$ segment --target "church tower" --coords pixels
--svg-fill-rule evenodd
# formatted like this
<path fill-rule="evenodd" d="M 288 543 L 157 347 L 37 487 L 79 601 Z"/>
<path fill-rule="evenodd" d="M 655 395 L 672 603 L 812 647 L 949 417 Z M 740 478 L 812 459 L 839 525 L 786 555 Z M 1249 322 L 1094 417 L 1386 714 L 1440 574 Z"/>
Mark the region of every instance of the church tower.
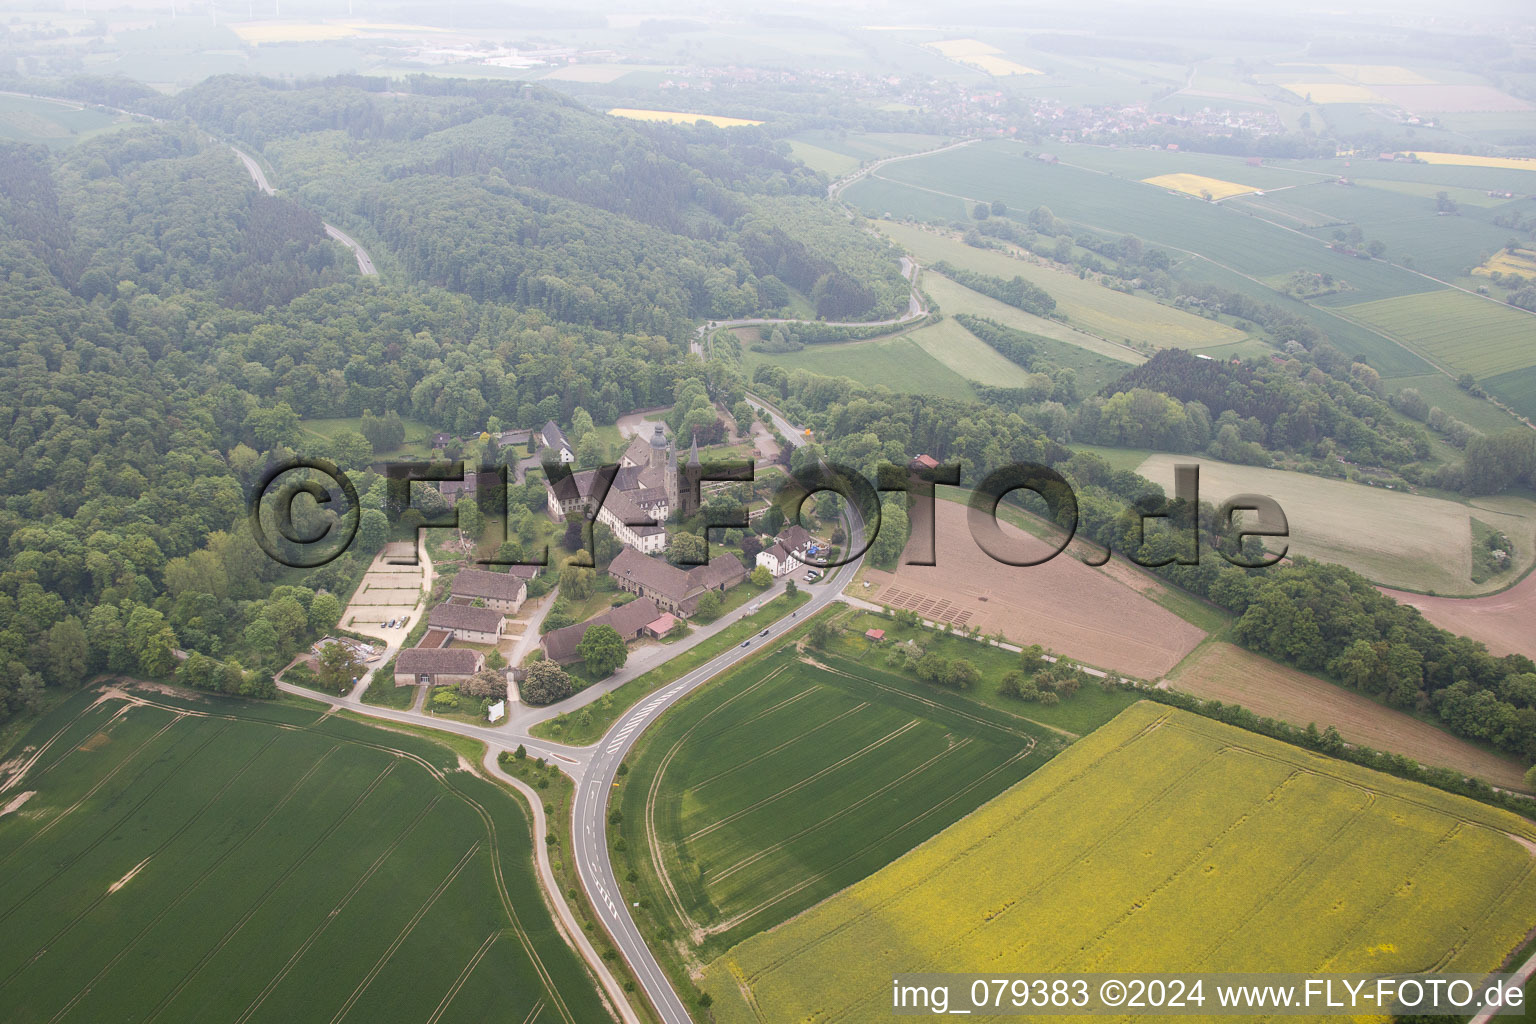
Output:
<path fill-rule="evenodd" d="M 663 474 L 667 497 L 668 517 L 679 515 L 679 473 L 675 447 L 664 439 L 659 424 L 652 440 L 652 453 L 653 467 L 659 459 L 663 464 Z"/>
<path fill-rule="evenodd" d="M 666 471 L 666 460 L 670 445 L 664 435 L 662 425 L 657 424 L 649 443 L 650 447 L 649 456 L 649 468 L 652 474 Z"/>
<path fill-rule="evenodd" d="M 681 495 L 681 515 L 686 518 L 698 512 L 701 498 L 700 481 L 702 470 L 698 452 L 696 432 L 693 439 L 685 471 L 687 483 L 686 491 Z"/>

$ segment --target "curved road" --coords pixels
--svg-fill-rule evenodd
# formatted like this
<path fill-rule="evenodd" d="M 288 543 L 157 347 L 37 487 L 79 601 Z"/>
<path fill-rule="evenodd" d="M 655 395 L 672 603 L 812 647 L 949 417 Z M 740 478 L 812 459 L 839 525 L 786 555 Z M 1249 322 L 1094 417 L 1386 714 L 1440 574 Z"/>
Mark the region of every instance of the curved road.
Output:
<path fill-rule="evenodd" d="M 576 792 L 573 813 L 572 850 L 582 884 L 591 897 L 598 916 L 645 989 L 664 1024 L 691 1024 L 692 1018 L 641 935 L 619 888 L 609 854 L 605 831 L 607 806 L 619 765 L 652 720 L 696 688 L 750 656 L 796 623 L 780 618 L 762 634 L 722 654 L 663 688 L 622 715 L 599 743 Z M 809 616 L 835 602 L 862 562 L 862 556 L 836 570 L 802 609 Z M 861 541 L 863 530 L 856 528 L 852 536 L 853 547 Z"/>
<path fill-rule="evenodd" d="M 897 326 L 926 317 L 929 313 L 916 286 L 916 274 L 922 268 L 907 256 L 901 256 L 901 274 L 912 285 L 907 312 L 899 317 L 875 321 L 841 321 L 833 322 L 792 318 L 747 318 L 706 322 L 697 329 L 697 338 L 692 346 L 695 353 L 703 356 L 702 342 L 709 333 L 717 329 L 744 326 L 805 323 L 839 327 Z M 862 167 L 828 185 L 827 199 L 841 203 L 841 191 L 864 177 L 891 163 L 933 155 L 970 145 L 979 140 L 966 139 L 934 149 L 884 158 Z M 844 212 L 851 217 L 854 212 L 845 205 Z"/>
<path fill-rule="evenodd" d="M 418 708 L 397 709 L 361 703 L 362 683 L 343 696 L 329 695 L 280 680 L 279 689 L 388 723 L 413 725 L 473 738 L 487 746 L 483 765 L 490 774 L 528 795 L 529 790 L 499 768 L 498 755 L 522 744 L 532 756 L 543 757 L 572 777 L 575 786 L 571 846 L 579 877 L 601 922 L 665 1024 L 691 1024 L 691 1016 L 644 940 L 621 894 L 608 851 L 606 832 L 607 806 L 619 766 L 651 722 L 684 696 L 761 649 L 764 644 L 837 600 L 862 561 L 862 555 L 809 589 L 811 601 L 769 625 L 766 637 L 761 634 L 728 650 L 657 691 L 624 713 L 594 746 L 574 747 L 531 736 L 530 729 L 537 723 L 588 704 L 666 659 L 637 664 L 556 704 L 541 708 L 516 707 L 519 712 L 497 727 L 436 718 Z M 530 801 L 537 870 L 556 917 L 597 977 L 625 1024 L 641 1024 L 620 985 L 578 925 L 548 865 L 542 804 L 535 796 Z M 676 656 L 741 618 L 780 588 L 781 584 L 664 651 L 667 658 Z M 750 396 L 766 409 L 791 445 L 804 445 L 804 434 L 770 404 Z M 258 165 L 241 154 L 259 187 L 267 187 Z M 854 545 L 862 541 L 862 525 L 851 524 L 850 536 Z M 391 645 L 383 660 L 396 653 Z"/>
<path fill-rule="evenodd" d="M 345 232 L 328 222 L 322 222 L 325 233 L 330 237 L 348 247 L 353 253 L 357 261 L 360 272 L 365 276 L 377 276 L 378 272 L 373 262 L 363 246 Z M 231 145 L 231 149 L 243 164 L 260 191 L 270 195 L 275 195 L 275 190 L 270 184 L 262 168 L 254 158 L 237 147 Z"/>

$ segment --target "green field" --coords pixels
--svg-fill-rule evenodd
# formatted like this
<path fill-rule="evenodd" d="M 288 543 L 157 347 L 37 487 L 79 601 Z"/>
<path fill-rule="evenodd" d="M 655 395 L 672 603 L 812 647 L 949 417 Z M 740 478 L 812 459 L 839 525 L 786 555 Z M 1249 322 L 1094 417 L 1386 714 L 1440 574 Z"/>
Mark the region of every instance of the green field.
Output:
<path fill-rule="evenodd" d="M 1063 746 L 1063 735 L 1007 712 L 878 667 L 878 654 L 856 659 L 818 652 L 813 660 L 788 646 L 736 670 L 670 712 L 641 742 L 622 799 L 625 841 L 641 874 L 640 895 L 656 917 L 650 928 L 712 956 L 744 938 L 778 924 L 875 870 L 1023 778 Z"/>
<path fill-rule="evenodd" d="M 1224 971 L 1349 973 L 1480 972 L 1496 968 L 1523 940 L 1536 911 L 1536 860 L 1527 848 L 1536 826 L 1512 814 L 1328 758 L 1177 710 L 1142 702 L 1067 750 L 1018 786 L 905 856 L 774 931 L 755 935 L 709 965 L 702 982 L 720 1024 L 826 1019 L 859 1024 L 890 1019 L 890 977 L 905 972 L 1086 972 Z"/>
<path fill-rule="evenodd" d="M 789 143 L 793 156 L 815 170 L 825 174 L 830 178 L 840 177 L 857 169 L 861 162 L 858 157 L 836 152 L 821 146 L 795 139 L 791 139 Z"/>
<path fill-rule="evenodd" d="M 129 118 L 67 102 L 12 95 L 0 95 L 0 139 L 42 144 L 57 148 L 68 146 L 128 123 Z"/>
<path fill-rule="evenodd" d="M 532 1020 L 585 1024 L 607 1018 L 593 984 L 549 917 L 533 874 L 528 818 L 513 796 L 475 775 L 446 747 L 324 713 L 325 709 L 136 691 L 82 692 L 39 721 L 9 756 L 0 808 L 22 793 L 31 796 L 0 820 L 0 860 L 7 880 L 0 903 L 0 1004 L 8 1021 L 47 1021 Z"/>
<path fill-rule="evenodd" d="M 1456 216 L 1438 216 L 1433 191 L 1429 197 L 1411 195 L 1394 189 L 1377 188 L 1358 183 L 1351 187 L 1323 181 L 1281 193 L 1284 199 L 1328 215 L 1333 219 L 1358 225 L 1369 239 L 1380 239 L 1387 247 L 1386 257 L 1397 262 L 1411 256 L 1415 268 L 1442 279 L 1457 278 L 1481 263 L 1487 253 L 1499 251 L 1509 237 L 1509 230 L 1492 224 L 1493 211 L 1470 205 Z M 1331 241 L 1334 229 L 1325 227 L 1311 232 L 1322 241 Z"/>
<path fill-rule="evenodd" d="M 945 314 L 964 312 L 982 316 L 1055 342 L 1044 354 L 1060 365 L 1070 366 L 1106 381 L 1117 378 L 1133 366 L 1145 361 L 1147 357 L 1121 343 L 1112 342 L 1055 320 L 1040 317 L 970 289 L 935 272 L 925 270 L 921 286 Z"/>
<path fill-rule="evenodd" d="M 1120 177 L 1136 180 L 1167 174 L 1189 173 L 1231 181 L 1263 189 L 1305 184 L 1318 180 L 1317 174 L 1265 162 L 1259 167 L 1250 166 L 1245 157 L 1193 152 L 1182 152 L 1146 147 L 1110 147 L 1081 144 L 1061 144 L 1052 142 L 1047 148 L 1064 163 L 1103 172 Z"/>
<path fill-rule="evenodd" d="M 1388 334 L 1409 347 L 1457 373 L 1468 372 L 1481 379 L 1536 365 L 1536 315 L 1494 301 L 1449 289 L 1343 307 L 1340 311 Z"/>
<path fill-rule="evenodd" d="M 1023 387 L 1029 384 L 1030 372 L 1007 359 L 952 319 L 947 318 L 912 332 L 909 336 L 920 348 L 955 372 L 973 382 L 999 387 Z"/>
<path fill-rule="evenodd" d="M 1438 406 L 1446 412 L 1485 433 L 1497 433 L 1515 426 L 1516 422 L 1505 412 L 1487 400 L 1473 396 L 1441 373 L 1415 375 L 1390 379 L 1389 389 L 1393 392 L 1409 387 L 1417 389 L 1433 408 Z M 1494 381 L 1484 382 L 1486 387 Z"/>
<path fill-rule="evenodd" d="M 1019 276 L 1044 289 L 1056 300 L 1058 312 L 1065 314 L 1070 324 L 1115 342 L 1132 341 L 1162 347 L 1206 349 L 1239 342 L 1247 337 L 1241 330 L 1163 305 L 1145 297 L 1126 294 L 1045 265 L 993 250 L 974 248 L 953 237 L 892 221 L 881 221 L 877 227 L 898 245 L 913 253 L 919 261 L 929 265 L 942 261 L 973 271 L 1007 279 Z"/>
<path fill-rule="evenodd" d="M 1531 419 L 1536 419 L 1536 367 L 1528 367 L 1485 379 L 1483 383 L 1485 388 L 1520 414 Z"/>
<path fill-rule="evenodd" d="M 796 352 L 770 354 L 748 350 L 743 352 L 742 368 L 749 375 L 760 364 L 780 365 L 790 370 L 803 369 L 817 374 L 845 377 L 866 385 L 886 387 L 899 392 L 936 395 L 966 400 L 975 398 L 975 393 L 967 380 L 934 357 L 908 333 L 899 333 L 889 337 L 857 342 L 810 345 Z"/>
<path fill-rule="evenodd" d="M 1297 230 L 1288 230 L 1226 206 L 1174 194 L 1135 180 L 1063 164 L 1043 164 L 1018 143 L 992 140 L 883 167 L 876 182 L 911 185 L 912 205 L 903 204 L 900 189 L 883 189 L 877 194 L 862 180 L 846 189 L 843 197 L 872 215 L 925 216 L 918 207 L 930 205 L 921 189 L 934 189 L 962 197 L 1005 202 L 1010 210 L 1022 212 L 1044 204 L 1059 218 L 1117 235 L 1132 233 L 1149 242 L 1194 252 L 1239 273 L 1262 279 L 1303 269 L 1334 274 L 1351 282 L 1357 302 L 1423 291 L 1430 284 L 1401 268 L 1332 252 L 1317 239 Z"/>
<path fill-rule="evenodd" d="M 1286 513 L 1290 535 L 1286 543 L 1290 553 L 1344 565 L 1379 583 L 1408 590 L 1452 596 L 1484 593 L 1507 586 L 1536 559 L 1536 503 L 1512 496 L 1477 501 L 1476 517 L 1507 534 L 1513 543 L 1515 569 L 1479 584 L 1473 581 L 1472 541 L 1474 508 L 1458 502 L 1295 472 L 1229 464 L 1195 457 L 1157 454 L 1141 463 L 1138 473 L 1172 491 L 1174 464 L 1199 464 L 1201 499 L 1216 505 L 1237 494 L 1256 493 L 1272 497 Z"/>
<path fill-rule="evenodd" d="M 944 136 L 913 133 L 850 133 L 813 130 L 798 134 L 792 142 L 792 147 L 799 142 L 853 160 L 855 164 L 937 148 L 950 141 Z"/>

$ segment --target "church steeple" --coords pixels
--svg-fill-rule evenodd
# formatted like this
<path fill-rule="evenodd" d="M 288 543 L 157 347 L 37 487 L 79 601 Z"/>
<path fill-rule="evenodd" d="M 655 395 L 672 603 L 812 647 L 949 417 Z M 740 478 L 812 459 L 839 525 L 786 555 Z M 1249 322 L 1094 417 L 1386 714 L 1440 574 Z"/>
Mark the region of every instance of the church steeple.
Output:
<path fill-rule="evenodd" d="M 685 471 L 686 479 L 680 498 L 680 514 L 685 518 L 692 516 L 698 511 L 701 502 L 700 481 L 702 470 L 698 452 L 696 431 L 694 433 Z"/>

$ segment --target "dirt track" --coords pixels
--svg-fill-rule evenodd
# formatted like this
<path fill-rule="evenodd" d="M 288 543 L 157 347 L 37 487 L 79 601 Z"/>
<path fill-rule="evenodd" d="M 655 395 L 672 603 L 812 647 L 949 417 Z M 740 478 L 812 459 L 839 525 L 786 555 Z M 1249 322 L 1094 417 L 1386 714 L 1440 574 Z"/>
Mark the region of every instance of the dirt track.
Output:
<path fill-rule="evenodd" d="M 1514 587 L 1498 594 L 1474 598 L 1434 597 L 1382 588 L 1382 592 L 1405 604 L 1418 608 L 1430 622 L 1452 632 L 1482 641 L 1494 655 L 1520 653 L 1536 659 L 1536 571 Z"/>
<path fill-rule="evenodd" d="M 965 505 L 941 500 L 936 505 L 938 524 L 934 566 L 900 565 L 894 574 L 871 569 L 865 572 L 870 588 L 852 587 L 852 595 L 879 604 L 916 610 L 922 617 L 964 629 L 974 626 L 988 634 L 1000 633 L 1015 643 L 1036 643 L 1075 660 L 1151 680 L 1168 672 L 1205 636 L 1203 632 L 1122 583 L 1088 567 L 1066 553 L 1036 567 L 1014 567 L 997 562 L 978 547 L 968 531 Z M 1004 523 L 1003 533 L 1033 558 L 1049 552 L 1048 544 Z"/>

